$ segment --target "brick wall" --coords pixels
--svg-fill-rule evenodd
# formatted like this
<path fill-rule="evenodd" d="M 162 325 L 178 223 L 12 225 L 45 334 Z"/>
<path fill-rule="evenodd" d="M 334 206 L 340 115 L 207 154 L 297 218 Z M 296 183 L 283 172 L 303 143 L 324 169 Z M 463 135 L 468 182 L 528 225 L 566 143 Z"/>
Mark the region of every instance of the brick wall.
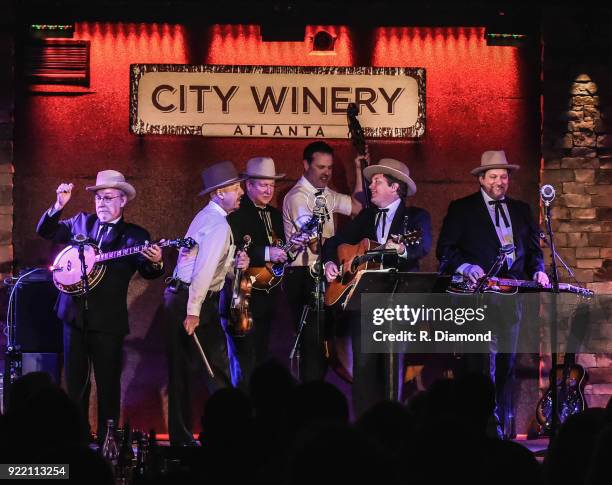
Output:
<path fill-rule="evenodd" d="M 543 27 L 543 74 L 544 126 L 542 150 L 543 158 L 542 183 L 554 184 L 557 194 L 552 215 L 558 252 L 573 269 L 577 279 L 599 294 L 612 294 L 612 151 L 609 119 L 612 115 L 612 58 L 609 54 L 612 44 L 612 35 L 606 30 L 611 18 L 584 16 L 576 12 L 555 10 L 545 12 Z M 608 354 L 580 354 L 577 360 L 589 371 L 589 383 L 584 391 L 590 406 L 605 406 L 612 395 L 612 360 Z M 612 328 L 604 329 L 601 334 L 612 337 Z M 571 281 L 562 270 L 563 281 Z M 546 251 L 546 262 L 550 261 L 550 252 Z"/>

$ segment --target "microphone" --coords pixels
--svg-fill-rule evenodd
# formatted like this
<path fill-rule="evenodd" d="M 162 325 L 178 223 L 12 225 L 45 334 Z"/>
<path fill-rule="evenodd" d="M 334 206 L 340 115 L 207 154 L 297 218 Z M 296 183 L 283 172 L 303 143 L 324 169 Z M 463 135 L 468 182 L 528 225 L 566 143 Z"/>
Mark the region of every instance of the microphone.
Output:
<path fill-rule="evenodd" d="M 82 244 L 86 242 L 87 241 L 87 237 L 84 234 L 80 233 L 73 236 L 72 241 L 77 244 Z"/>
<path fill-rule="evenodd" d="M 544 203 L 548 204 L 554 200 L 556 195 L 556 194 L 555 190 L 553 186 L 549 184 L 546 184 L 540 188 L 540 194 L 541 198 Z"/>
<path fill-rule="evenodd" d="M 323 195 L 323 190 L 321 190 L 315 194 L 315 206 L 312 213 L 320 217 L 325 217 L 326 220 L 329 220 L 330 218 L 327 208 L 327 200 L 324 194 Z"/>

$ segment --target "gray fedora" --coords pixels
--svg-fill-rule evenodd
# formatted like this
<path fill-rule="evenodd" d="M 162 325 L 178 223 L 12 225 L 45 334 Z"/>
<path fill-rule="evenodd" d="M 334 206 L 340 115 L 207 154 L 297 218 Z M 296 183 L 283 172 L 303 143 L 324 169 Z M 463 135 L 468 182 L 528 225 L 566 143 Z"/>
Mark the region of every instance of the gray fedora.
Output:
<path fill-rule="evenodd" d="M 247 161 L 246 171 L 242 175 L 252 179 L 279 179 L 284 178 L 286 174 L 276 174 L 274 160 L 269 157 L 254 157 Z"/>
<path fill-rule="evenodd" d="M 245 180 L 246 177 L 239 175 L 234 165 L 231 161 L 222 161 L 214 164 L 202 171 L 203 189 L 198 195 L 203 196 L 217 189 Z"/>
<path fill-rule="evenodd" d="M 508 164 L 504 150 L 492 151 L 485 151 L 481 157 L 481 165 L 471 170 L 470 174 L 477 176 L 490 169 L 496 169 L 500 168 L 507 169 L 508 171 L 517 170 L 521 167 L 515 164 Z"/>
<path fill-rule="evenodd" d="M 131 184 L 127 183 L 123 174 L 115 170 L 104 170 L 97 173 L 96 181 L 95 185 L 86 187 L 87 191 L 95 192 L 102 189 L 111 188 L 117 189 L 123 191 L 126 195 L 128 200 L 134 199 L 136 195 L 136 190 Z"/>
<path fill-rule="evenodd" d="M 407 197 L 416 193 L 417 189 L 415 182 L 411 179 L 407 165 L 395 159 L 389 158 L 382 158 L 377 164 L 368 166 L 364 169 L 363 174 L 369 182 L 373 176 L 380 173 L 389 175 L 406 183 L 408 187 Z"/>

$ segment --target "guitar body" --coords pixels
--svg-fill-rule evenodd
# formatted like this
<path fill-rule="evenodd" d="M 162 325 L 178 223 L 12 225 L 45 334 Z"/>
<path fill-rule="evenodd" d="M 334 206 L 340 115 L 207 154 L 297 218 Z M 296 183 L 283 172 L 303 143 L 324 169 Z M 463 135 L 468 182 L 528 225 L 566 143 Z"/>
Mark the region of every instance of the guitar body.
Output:
<path fill-rule="evenodd" d="M 557 381 L 557 391 L 558 419 L 559 423 L 563 423 L 572 415 L 583 411 L 587 408 L 584 396 L 584 387 L 586 383 L 586 371 L 581 365 L 574 363 L 567 365 L 558 365 L 555 374 Z M 544 431 L 550 430 L 552 421 L 552 381 L 551 384 L 537 404 L 536 409 L 536 419 L 538 423 Z"/>
<path fill-rule="evenodd" d="M 284 275 L 285 265 L 276 263 L 266 263 L 266 266 L 256 267 L 249 267 L 245 272 L 246 276 L 251 280 L 253 289 L 260 291 L 264 291 L 269 292 L 280 283 Z"/>
<path fill-rule="evenodd" d="M 515 294 L 520 290 L 526 292 L 553 292 L 552 285 L 542 286 L 533 281 L 527 280 L 520 280 L 512 278 L 504 278 L 490 277 L 484 283 L 479 293 Z M 471 294 L 475 293 L 479 283 L 473 283 L 469 280 L 461 276 L 454 277 L 447 290 L 448 293 L 459 294 Z M 590 289 L 566 283 L 559 283 L 559 292 L 576 294 L 586 298 L 592 297 L 595 293 Z"/>
<path fill-rule="evenodd" d="M 355 285 L 355 277 L 359 271 L 369 269 L 380 269 L 381 264 L 376 262 L 368 261 L 362 263 L 356 262 L 356 258 L 360 257 L 373 248 L 378 246 L 377 242 L 368 239 L 364 239 L 355 245 L 347 244 L 343 244 L 338 247 L 338 255 L 340 275 L 333 281 L 329 284 L 325 294 L 325 305 L 331 306 L 339 302 L 343 297 Z"/>

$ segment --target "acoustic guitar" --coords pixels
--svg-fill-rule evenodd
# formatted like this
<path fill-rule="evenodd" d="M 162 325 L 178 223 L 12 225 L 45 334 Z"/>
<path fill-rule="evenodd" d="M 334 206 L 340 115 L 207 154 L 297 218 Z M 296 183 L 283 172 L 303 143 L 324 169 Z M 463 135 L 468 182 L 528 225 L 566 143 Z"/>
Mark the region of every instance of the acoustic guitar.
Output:
<path fill-rule="evenodd" d="M 324 301 L 327 306 L 332 306 L 339 302 L 352 288 L 356 282 L 355 278 L 359 271 L 381 269 L 385 257 L 389 255 L 394 255 L 398 258 L 396 250 L 385 250 L 384 245 L 379 245 L 379 243 L 366 238 L 354 245 L 348 244 L 341 244 L 337 250 L 339 265 L 339 274 L 335 281 L 330 282 L 326 291 Z M 396 243 L 403 243 L 406 247 L 420 244 L 422 237 L 422 229 L 417 229 L 398 236 L 391 236 Z"/>
<path fill-rule="evenodd" d="M 580 365 L 575 362 L 575 353 L 566 353 L 564 357 L 564 363 L 557 366 L 556 371 L 549 374 L 550 385 L 542 397 L 538 402 L 536 408 L 536 419 L 544 432 L 550 431 L 552 422 L 552 406 L 553 386 L 552 379 L 557 378 L 556 388 L 557 390 L 558 416 L 558 421 L 560 424 L 565 422 L 571 415 L 579 413 L 586 409 L 586 401 L 584 397 L 584 389 L 587 375 L 585 369 Z"/>

